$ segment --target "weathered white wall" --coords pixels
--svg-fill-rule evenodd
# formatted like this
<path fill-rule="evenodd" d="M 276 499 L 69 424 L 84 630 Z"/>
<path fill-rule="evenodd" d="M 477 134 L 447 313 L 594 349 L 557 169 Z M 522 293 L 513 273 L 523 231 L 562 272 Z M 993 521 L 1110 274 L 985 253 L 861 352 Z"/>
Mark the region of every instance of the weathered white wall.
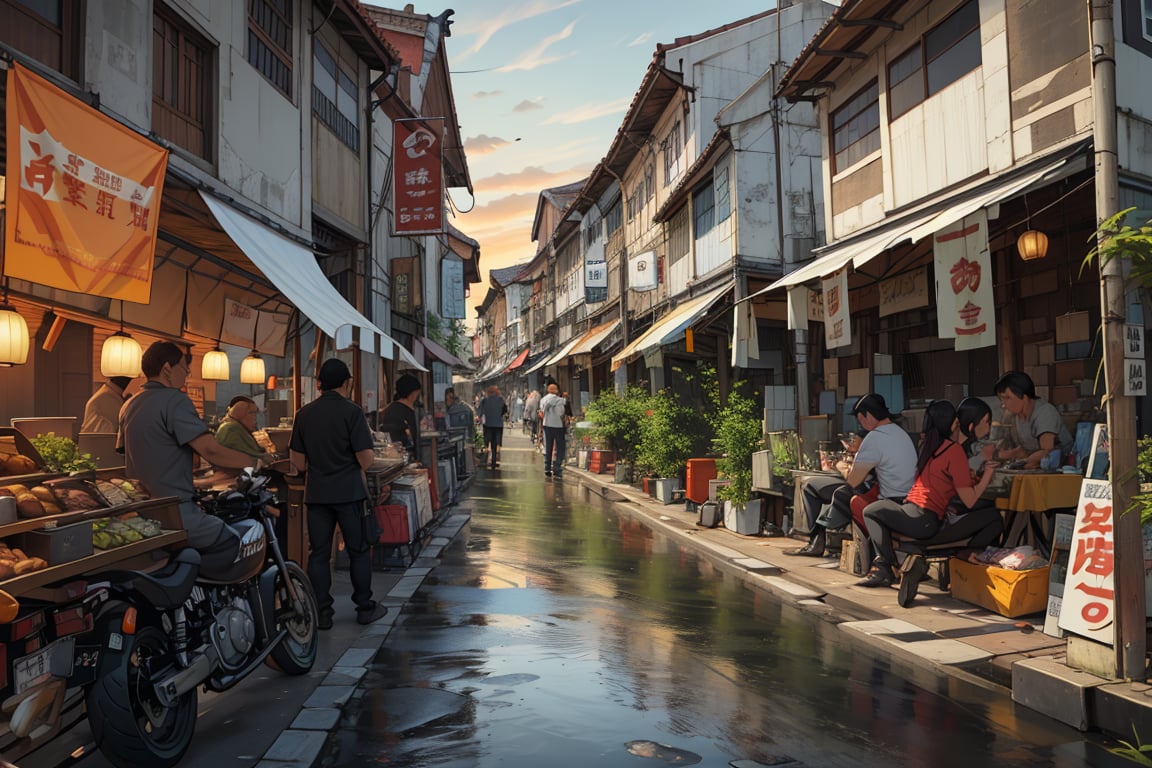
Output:
<path fill-rule="evenodd" d="M 118 2 L 86 3 L 86 33 L 84 51 L 84 89 L 99 94 L 102 106 L 136 127 L 148 132 L 151 126 L 151 82 L 152 15 L 150 0 L 122 0 Z"/>

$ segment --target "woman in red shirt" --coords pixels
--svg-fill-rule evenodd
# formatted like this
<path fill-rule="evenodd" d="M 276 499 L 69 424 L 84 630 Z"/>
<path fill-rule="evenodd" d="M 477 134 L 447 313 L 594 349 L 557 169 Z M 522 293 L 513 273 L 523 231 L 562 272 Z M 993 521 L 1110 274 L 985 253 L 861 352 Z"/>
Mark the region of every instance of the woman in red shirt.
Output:
<path fill-rule="evenodd" d="M 896 580 L 892 569 L 896 562 L 891 536 L 893 531 L 918 540 L 929 539 L 938 532 L 947 513 L 949 504 L 955 496 L 969 509 L 975 504 L 992 479 L 994 466 L 986 465 L 978 482 L 973 483 L 965 450 L 951 438 L 957 426 L 957 411 L 950 402 L 939 400 L 931 403 L 926 410 L 918 455 L 916 479 L 903 504 L 881 499 L 864 509 L 865 524 L 877 555 L 867 576 L 856 585 L 866 587 L 889 586 Z"/>

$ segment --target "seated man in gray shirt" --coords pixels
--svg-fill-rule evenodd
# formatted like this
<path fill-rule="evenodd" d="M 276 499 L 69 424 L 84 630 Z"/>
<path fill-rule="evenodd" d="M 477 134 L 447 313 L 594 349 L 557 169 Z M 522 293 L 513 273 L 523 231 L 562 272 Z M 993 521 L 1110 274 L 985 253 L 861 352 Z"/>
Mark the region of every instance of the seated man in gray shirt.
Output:
<path fill-rule="evenodd" d="M 189 544 L 201 553 L 201 569 L 209 573 L 229 566 L 234 560 L 241 542 L 234 530 L 219 518 L 208 514 L 194 501 L 193 464 L 194 454 L 198 454 L 213 465 L 230 469 L 260 466 L 260 460 L 220 444 L 197 413 L 190 398 L 182 391 L 190 371 L 191 357 L 172 342 L 155 342 L 144 352 L 141 366 L 147 380 L 136 395 L 126 402 L 120 411 L 117 450 L 125 455 L 127 476 L 139 479 L 152 497 L 176 497 Z"/>
<path fill-rule="evenodd" d="M 1058 410 L 1051 404 L 1037 397 L 1032 379 L 1026 373 L 1013 371 L 1003 375 L 995 385 L 994 390 L 1005 412 L 1014 416 L 1017 446 L 999 451 L 1000 460 L 1024 460 L 1026 469 L 1039 468 L 1043 458 L 1056 449 L 1060 450 L 1061 465 L 1073 448 L 1074 440 Z"/>

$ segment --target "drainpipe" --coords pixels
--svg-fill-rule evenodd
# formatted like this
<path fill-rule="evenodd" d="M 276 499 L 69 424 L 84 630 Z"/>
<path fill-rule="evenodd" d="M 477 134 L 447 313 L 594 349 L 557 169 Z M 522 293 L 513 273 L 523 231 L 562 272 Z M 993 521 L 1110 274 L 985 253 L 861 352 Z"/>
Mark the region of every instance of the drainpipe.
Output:
<path fill-rule="evenodd" d="M 1135 473 L 1114 470 L 1111 475 L 1115 562 L 1115 600 L 1114 671 L 1119 678 L 1140 682 L 1146 680 L 1145 588 L 1140 514 L 1126 514 L 1136 487 Z M 1113 0 L 1089 0 L 1093 78 L 1096 214 L 1100 222 L 1117 213 L 1119 205 L 1113 13 Z M 1123 358 L 1126 307 L 1121 260 L 1117 258 L 1101 263 L 1101 305 L 1103 332 L 1103 363 L 1106 385 L 1105 405 L 1109 439 L 1109 465 L 1115 469 L 1136 466 L 1135 406 L 1133 397 L 1125 395 L 1125 362 Z M 1091 641 L 1070 634 L 1068 644 L 1068 661 L 1074 664 L 1080 651 L 1098 659 L 1101 647 Z"/>
<path fill-rule="evenodd" d="M 622 340 L 622 345 L 626 347 L 630 340 L 629 323 L 627 308 L 627 265 L 628 249 L 626 243 L 620 253 L 620 295 L 619 299 Z M 613 372 L 613 382 L 615 394 L 623 397 L 627 387 L 627 364 L 625 363 Z M 617 181 L 621 197 L 621 203 L 624 203 L 624 185 L 622 179 L 609 165 L 605 164 L 604 169 Z"/>

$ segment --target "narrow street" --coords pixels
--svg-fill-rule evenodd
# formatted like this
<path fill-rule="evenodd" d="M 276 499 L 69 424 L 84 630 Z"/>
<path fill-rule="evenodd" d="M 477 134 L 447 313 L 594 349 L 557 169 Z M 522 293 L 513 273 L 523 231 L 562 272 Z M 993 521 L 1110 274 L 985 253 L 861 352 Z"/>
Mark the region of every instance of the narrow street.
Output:
<path fill-rule="evenodd" d="M 572 472 L 564 483 L 543 480 L 542 459 L 518 432 L 509 433 L 499 470 L 482 470 L 466 501 L 473 518 L 401 615 L 343 718 L 328 765 L 456 766 L 719 765 L 779 765 L 838 766 L 1070 766 L 1122 764 L 1076 732 L 1010 701 L 1007 693 L 892 664 L 850 644 L 834 622 L 754 589 L 631 516 L 624 505 L 614 505 L 580 487 Z"/>

